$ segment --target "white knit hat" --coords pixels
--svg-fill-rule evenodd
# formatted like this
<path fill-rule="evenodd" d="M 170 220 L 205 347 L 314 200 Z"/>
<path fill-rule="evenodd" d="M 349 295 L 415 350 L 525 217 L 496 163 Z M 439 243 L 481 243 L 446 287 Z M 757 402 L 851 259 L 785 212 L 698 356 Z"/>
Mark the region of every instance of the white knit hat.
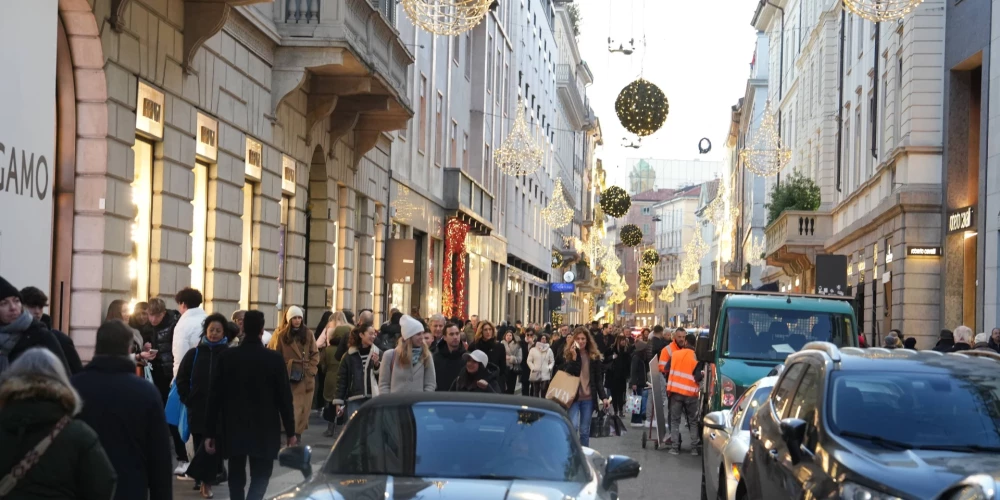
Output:
<path fill-rule="evenodd" d="M 401 334 L 403 339 L 407 340 L 416 335 L 422 334 L 424 331 L 423 325 L 416 319 L 408 315 L 403 315 L 400 320 Z"/>
<path fill-rule="evenodd" d="M 290 321 L 296 317 L 304 317 L 303 312 L 301 308 L 297 306 L 290 306 L 286 313 L 286 321 Z"/>

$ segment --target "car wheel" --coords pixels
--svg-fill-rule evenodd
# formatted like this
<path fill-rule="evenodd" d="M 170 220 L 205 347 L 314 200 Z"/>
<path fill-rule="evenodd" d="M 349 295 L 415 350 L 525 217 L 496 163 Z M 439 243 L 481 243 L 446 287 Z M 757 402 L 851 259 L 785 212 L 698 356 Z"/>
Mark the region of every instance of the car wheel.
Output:
<path fill-rule="evenodd" d="M 727 481 L 726 473 L 724 469 L 720 468 L 719 479 L 719 483 L 717 497 L 720 500 L 728 500 Z"/>

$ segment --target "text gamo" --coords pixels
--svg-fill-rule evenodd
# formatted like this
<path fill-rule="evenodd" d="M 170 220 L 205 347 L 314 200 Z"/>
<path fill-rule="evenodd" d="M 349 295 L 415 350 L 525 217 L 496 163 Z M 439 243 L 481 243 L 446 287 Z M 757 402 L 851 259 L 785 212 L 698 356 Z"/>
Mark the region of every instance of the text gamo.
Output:
<path fill-rule="evenodd" d="M 3 162 L 3 156 L 8 152 L 4 144 L 0 142 L 0 191 L 7 193 L 13 193 L 19 196 L 25 196 L 45 200 L 49 190 L 50 175 L 46 157 L 38 154 L 37 162 L 35 153 L 28 153 L 22 149 L 19 156 L 16 147 L 10 147 L 9 162 Z M 17 163 L 20 157 L 20 169 Z M 2 166 L 7 163 L 7 167 Z"/>

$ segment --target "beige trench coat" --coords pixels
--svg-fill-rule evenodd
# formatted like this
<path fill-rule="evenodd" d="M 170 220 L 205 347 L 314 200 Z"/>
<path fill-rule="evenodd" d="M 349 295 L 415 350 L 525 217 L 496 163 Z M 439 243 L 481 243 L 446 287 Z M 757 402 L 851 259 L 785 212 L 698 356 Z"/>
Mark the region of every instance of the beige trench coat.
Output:
<path fill-rule="evenodd" d="M 303 380 L 291 383 L 295 421 L 296 434 L 301 435 L 308 427 L 310 413 L 314 395 L 316 374 L 318 370 L 319 354 L 315 338 L 311 330 L 307 328 L 306 343 L 284 341 L 288 331 L 276 332 L 269 343 L 267 348 L 280 352 L 286 363 L 286 368 L 290 376 L 294 365 L 301 363 L 303 372 Z"/>

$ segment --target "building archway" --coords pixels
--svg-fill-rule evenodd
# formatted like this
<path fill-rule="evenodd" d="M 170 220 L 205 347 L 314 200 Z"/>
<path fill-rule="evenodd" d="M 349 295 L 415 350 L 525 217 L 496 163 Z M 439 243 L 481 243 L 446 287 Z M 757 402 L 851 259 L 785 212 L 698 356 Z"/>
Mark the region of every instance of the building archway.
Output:
<path fill-rule="evenodd" d="M 314 149 L 309 171 L 308 207 L 309 205 L 308 221 L 305 286 L 306 294 L 304 305 L 310 318 L 320 318 L 325 310 L 337 309 L 337 284 L 339 260 L 338 246 L 340 241 L 339 235 L 340 229 L 338 220 L 337 185 L 331 180 L 327 165 L 327 157 L 321 146 L 317 145 Z"/>

